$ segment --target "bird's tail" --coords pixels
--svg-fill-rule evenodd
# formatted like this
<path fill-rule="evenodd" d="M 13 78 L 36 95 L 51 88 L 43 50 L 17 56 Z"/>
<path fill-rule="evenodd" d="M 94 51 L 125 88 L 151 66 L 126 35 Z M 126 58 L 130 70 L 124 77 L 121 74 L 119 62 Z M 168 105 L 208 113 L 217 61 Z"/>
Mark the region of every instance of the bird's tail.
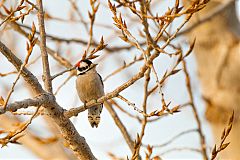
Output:
<path fill-rule="evenodd" d="M 95 126 L 97 129 L 99 122 L 100 124 L 100 115 L 102 111 L 103 106 L 102 104 L 100 105 L 94 106 L 88 109 L 88 119 L 93 129 Z"/>

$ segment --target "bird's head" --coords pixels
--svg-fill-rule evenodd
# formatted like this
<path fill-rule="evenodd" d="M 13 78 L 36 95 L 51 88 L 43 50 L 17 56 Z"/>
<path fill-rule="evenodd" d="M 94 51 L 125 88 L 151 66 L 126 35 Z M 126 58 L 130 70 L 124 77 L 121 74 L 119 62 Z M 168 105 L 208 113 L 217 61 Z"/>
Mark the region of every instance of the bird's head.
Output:
<path fill-rule="evenodd" d="M 74 66 L 76 66 L 77 74 L 77 75 L 81 75 L 84 74 L 97 66 L 97 64 L 92 63 L 90 60 L 86 59 L 82 60 L 81 60 Z"/>

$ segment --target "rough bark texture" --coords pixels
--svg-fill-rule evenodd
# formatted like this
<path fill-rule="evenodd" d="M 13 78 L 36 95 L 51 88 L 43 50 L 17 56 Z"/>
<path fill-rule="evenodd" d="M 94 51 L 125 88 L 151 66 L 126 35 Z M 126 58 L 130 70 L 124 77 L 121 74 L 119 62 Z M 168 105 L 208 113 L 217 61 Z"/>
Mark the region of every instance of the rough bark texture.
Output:
<path fill-rule="evenodd" d="M 21 73 L 21 74 L 23 78 L 28 84 L 32 88 L 33 92 L 35 95 L 39 95 L 43 94 L 48 95 L 46 100 L 44 104 L 42 105 L 47 111 L 49 115 L 59 127 L 60 130 L 62 135 L 70 147 L 78 158 L 83 160 L 87 159 L 92 160 L 96 159 L 94 156 L 85 140 L 85 138 L 79 135 L 71 121 L 63 115 L 63 108 L 59 106 L 55 100 L 54 96 L 45 92 L 35 76 L 28 70 L 24 67 Z M 0 41 L 0 52 L 14 65 L 17 70 L 19 70 L 22 63 L 4 44 Z"/>
<path fill-rule="evenodd" d="M 202 94 L 206 102 L 206 117 L 211 125 L 217 145 L 220 139 L 222 130 L 227 123 L 227 120 L 231 114 L 232 110 L 234 109 L 236 114 L 234 126 L 229 138 L 230 144 L 229 148 L 228 148 L 220 154 L 220 159 L 240 159 L 239 149 L 240 147 L 240 141 L 239 137 L 240 133 L 240 125 L 239 121 L 240 107 L 240 44 L 239 40 L 240 34 L 240 27 L 235 10 L 235 2 L 225 1 L 230 4 L 222 11 L 208 21 L 200 25 L 194 29 L 188 35 L 190 39 L 196 38 L 196 44 L 194 49 L 198 67 L 198 72 L 201 82 Z M 197 22 L 203 18 L 209 16 L 212 11 L 223 4 L 212 0 L 206 7 L 193 18 L 190 24 L 191 25 Z"/>

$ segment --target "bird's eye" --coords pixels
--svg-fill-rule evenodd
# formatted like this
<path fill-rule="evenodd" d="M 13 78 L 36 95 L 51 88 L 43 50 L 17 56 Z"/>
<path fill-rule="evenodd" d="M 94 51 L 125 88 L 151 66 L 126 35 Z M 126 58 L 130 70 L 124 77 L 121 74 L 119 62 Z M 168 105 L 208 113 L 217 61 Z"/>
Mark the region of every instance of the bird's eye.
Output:
<path fill-rule="evenodd" d="M 78 69 L 81 73 L 82 72 L 88 69 L 89 67 L 90 66 L 87 66 L 83 67 L 78 67 Z"/>

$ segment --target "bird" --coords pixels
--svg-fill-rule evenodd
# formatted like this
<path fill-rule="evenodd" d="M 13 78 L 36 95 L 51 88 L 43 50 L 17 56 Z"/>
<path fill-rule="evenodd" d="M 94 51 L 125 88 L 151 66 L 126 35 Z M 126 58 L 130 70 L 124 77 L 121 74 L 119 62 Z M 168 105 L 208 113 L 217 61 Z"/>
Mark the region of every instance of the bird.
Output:
<path fill-rule="evenodd" d="M 85 59 L 78 61 L 79 62 L 75 65 L 76 67 L 77 73 L 76 86 L 77 92 L 80 99 L 84 104 L 84 105 L 88 102 L 92 100 L 96 100 L 101 97 L 105 95 L 104 90 L 104 85 L 101 77 L 96 70 L 96 68 L 97 64 L 92 63 L 89 59 Z M 99 104 L 88 109 L 88 119 L 92 128 L 96 127 L 97 128 L 100 122 L 100 115 L 102 111 L 103 107 L 103 104 Z"/>

